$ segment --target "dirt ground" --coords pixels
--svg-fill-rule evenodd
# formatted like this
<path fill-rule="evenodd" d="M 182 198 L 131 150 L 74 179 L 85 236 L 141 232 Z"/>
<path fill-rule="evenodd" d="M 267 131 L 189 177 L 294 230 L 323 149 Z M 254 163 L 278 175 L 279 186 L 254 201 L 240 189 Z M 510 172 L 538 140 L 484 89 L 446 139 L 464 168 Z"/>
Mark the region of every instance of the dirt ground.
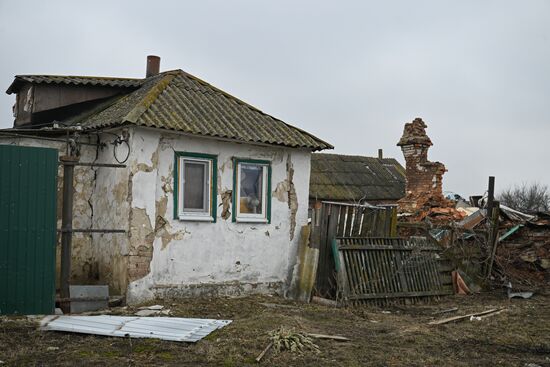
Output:
<path fill-rule="evenodd" d="M 260 296 L 241 298 L 199 299 L 158 302 L 171 310 L 173 316 L 232 319 L 233 323 L 195 344 L 162 341 L 153 339 L 128 339 L 56 332 L 38 331 L 35 322 L 23 317 L 0 317 L 0 365 L 13 366 L 100 366 L 239 366 L 258 365 L 254 360 L 269 342 L 268 332 L 281 326 L 294 327 L 297 331 L 347 336 L 351 341 L 314 340 L 320 348 L 320 353 L 309 352 L 302 354 L 286 352 L 276 353 L 269 351 L 259 365 L 271 366 L 538 366 L 550 366 L 550 295 L 536 295 L 530 300 L 507 299 L 503 294 L 491 294 L 447 297 L 438 302 L 413 306 L 335 308 L 312 304 L 304 305 L 272 296 Z M 432 320 L 489 309 L 502 306 L 506 311 L 479 321 L 465 321 L 436 326 L 427 324 Z M 457 312 L 442 314 L 433 313 L 458 306 Z M 136 310 L 128 308 L 117 312 L 130 314 Z"/>

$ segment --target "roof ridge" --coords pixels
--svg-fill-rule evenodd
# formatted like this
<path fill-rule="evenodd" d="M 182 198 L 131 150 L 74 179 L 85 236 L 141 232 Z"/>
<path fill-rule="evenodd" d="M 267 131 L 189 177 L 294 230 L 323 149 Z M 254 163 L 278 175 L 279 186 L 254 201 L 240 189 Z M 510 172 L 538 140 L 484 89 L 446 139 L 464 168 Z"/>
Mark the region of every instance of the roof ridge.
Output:
<path fill-rule="evenodd" d="M 320 142 L 326 145 L 328 149 L 334 149 L 334 147 L 329 143 L 323 140 L 308 132 L 266 113 L 261 110 L 242 100 L 225 91 L 220 89 L 201 79 L 195 76 L 180 69 L 176 69 L 182 74 L 200 83 L 213 89 L 218 92 L 226 98 L 232 99 L 244 106 L 252 110 L 262 114 L 282 123 L 291 128 L 295 129 L 311 138 Z"/>
<path fill-rule="evenodd" d="M 97 79 L 120 80 L 142 81 L 146 79 L 144 78 L 120 77 L 103 76 L 83 75 L 70 75 L 48 74 L 19 74 L 14 76 L 15 78 L 36 77 L 40 77 L 63 78 L 74 78 Z"/>
<path fill-rule="evenodd" d="M 176 76 L 176 74 L 166 72 L 154 76 L 159 78 L 159 80 L 155 82 L 154 86 L 152 87 L 135 107 L 122 118 L 122 122 L 127 122 L 136 123 L 139 119 L 150 107 L 157 99 L 159 95 L 163 92 Z M 162 78 L 158 77 L 162 75 Z"/>
<path fill-rule="evenodd" d="M 368 156 L 356 154 L 350 154 L 330 153 L 313 153 L 316 155 L 327 155 L 341 157 L 353 157 L 364 158 L 375 159 L 379 160 L 379 158 L 374 156 Z M 395 158 L 387 157 L 382 158 L 385 159 L 393 159 Z"/>

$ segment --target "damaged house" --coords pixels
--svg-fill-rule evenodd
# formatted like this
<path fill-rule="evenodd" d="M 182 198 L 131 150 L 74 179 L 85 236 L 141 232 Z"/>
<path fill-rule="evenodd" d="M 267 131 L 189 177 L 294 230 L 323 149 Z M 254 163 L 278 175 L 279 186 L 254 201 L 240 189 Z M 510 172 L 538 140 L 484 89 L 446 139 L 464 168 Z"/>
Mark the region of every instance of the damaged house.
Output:
<path fill-rule="evenodd" d="M 349 203 L 394 204 L 405 195 L 405 170 L 395 158 L 384 158 L 381 148 L 378 157 L 357 156 L 321 153 L 312 154 L 311 163 L 311 173 L 309 193 L 311 208 L 316 201 L 329 201 Z"/>
<path fill-rule="evenodd" d="M 398 201 L 399 211 L 412 220 L 421 220 L 428 216 L 452 216 L 457 214 L 452 202 L 443 196 L 442 183 L 443 175 L 447 171 L 444 164 L 440 162 L 433 162 L 428 159 L 428 150 L 433 144 L 426 132 L 427 124 L 420 118 L 416 118 L 411 122 L 405 124 L 403 134 L 397 144 L 402 150 L 406 164 L 406 168 L 405 172 L 406 178 L 405 196 Z"/>
<path fill-rule="evenodd" d="M 237 294 L 245 292 L 282 292 L 290 282 L 299 239 L 298 229 L 307 224 L 311 156 L 313 151 L 332 149 L 331 145 L 302 130 L 281 121 L 181 70 L 159 72 L 160 58 L 148 57 L 147 78 L 139 79 L 96 77 L 26 75 L 16 76 L 7 93 L 16 95 L 14 128 L 0 136 L 0 144 L 56 148 L 62 160 L 108 164 L 124 164 L 123 168 L 74 166 L 73 228 L 104 228 L 123 229 L 122 233 L 86 232 L 73 234 L 70 282 L 74 284 L 109 284 L 111 294 L 125 295 L 129 303 L 158 297 L 171 296 Z M 61 178 L 58 178 L 57 228 L 61 228 Z M 63 141 L 68 135 L 69 149 Z"/>

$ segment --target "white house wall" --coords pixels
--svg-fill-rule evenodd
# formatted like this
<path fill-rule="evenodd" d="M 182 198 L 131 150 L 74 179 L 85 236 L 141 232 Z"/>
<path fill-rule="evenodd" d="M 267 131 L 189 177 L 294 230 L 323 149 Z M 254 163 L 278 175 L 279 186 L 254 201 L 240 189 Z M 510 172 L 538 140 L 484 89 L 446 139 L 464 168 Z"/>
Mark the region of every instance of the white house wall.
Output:
<path fill-rule="evenodd" d="M 133 128 L 129 165 L 131 194 L 129 246 L 128 251 L 129 281 L 127 301 L 131 303 L 159 296 L 185 296 L 199 293 L 218 294 L 236 294 L 248 292 L 282 291 L 294 264 L 299 235 L 296 230 L 307 223 L 308 194 L 310 167 L 310 152 L 304 150 L 257 146 L 193 137 L 151 129 Z M 173 217 L 173 171 L 175 151 L 212 154 L 218 156 L 217 219 L 215 223 L 182 221 Z M 225 205 L 231 211 L 228 193 L 233 190 L 233 157 L 270 160 L 272 169 L 272 203 L 270 224 L 246 223 L 234 223 L 230 217 L 220 218 Z"/>
<path fill-rule="evenodd" d="M 92 217 L 93 228 L 102 229 L 116 229 L 129 230 L 129 217 L 131 198 L 128 185 L 130 168 L 122 168 L 98 167 L 91 168 L 93 181 L 90 198 L 90 205 L 93 210 Z M 91 244 L 96 272 L 96 280 L 90 278 L 90 282 L 109 285 L 111 294 L 125 294 L 128 283 L 127 268 L 128 244 L 128 234 L 114 233 L 95 233 L 90 235 L 93 240 Z M 128 148 L 123 144 L 116 146 L 112 144 L 116 137 L 112 134 L 120 134 L 122 130 L 116 130 L 100 135 L 100 141 L 106 145 L 99 150 L 97 158 L 93 158 L 96 162 L 118 164 L 115 158 L 115 148 L 119 159 L 124 159 Z"/>
<path fill-rule="evenodd" d="M 241 144 L 188 136 L 156 130 L 130 127 L 127 131 L 130 144 L 130 155 L 125 168 L 87 167 L 75 167 L 73 221 L 73 228 L 126 229 L 127 234 L 93 234 L 77 233 L 73 234 L 71 284 L 109 284 L 111 294 L 127 294 L 129 302 L 136 302 L 159 296 L 187 296 L 195 294 L 237 294 L 255 292 L 281 292 L 288 283 L 296 258 L 296 250 L 301 226 L 307 223 L 307 215 L 310 163 L 310 152 L 303 150 Z M 173 168 L 175 151 L 213 154 L 218 156 L 217 221 L 213 223 L 181 221 L 173 218 Z M 233 157 L 269 160 L 272 165 L 272 204 L 270 224 L 233 223 L 229 213 L 233 211 L 230 198 L 233 187 Z M 113 139 L 124 130 L 119 129 L 100 134 L 100 141 L 107 144 L 101 149 L 86 145 L 81 146 L 80 162 L 115 163 Z M 54 148 L 65 154 L 65 143 L 28 138 L 0 138 L 0 143 Z M 58 183 L 58 229 L 61 225 L 62 187 L 63 169 L 60 165 Z M 124 145 L 118 145 L 117 152 L 119 157 L 124 157 Z M 81 138 L 90 142 L 96 142 L 96 135 Z M 58 275 L 60 246 L 58 242 Z"/>

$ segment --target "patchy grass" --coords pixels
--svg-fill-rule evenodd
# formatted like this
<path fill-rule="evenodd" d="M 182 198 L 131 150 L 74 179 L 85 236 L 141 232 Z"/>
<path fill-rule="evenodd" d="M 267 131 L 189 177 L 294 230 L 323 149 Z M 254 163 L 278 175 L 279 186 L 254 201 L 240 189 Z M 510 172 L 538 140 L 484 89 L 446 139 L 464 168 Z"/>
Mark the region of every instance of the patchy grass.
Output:
<path fill-rule="evenodd" d="M 269 351 L 260 363 L 267 366 L 299 366 L 304 365 L 327 366 L 496 366 L 524 366 L 529 363 L 550 367 L 550 296 L 538 295 L 529 300 L 509 300 L 499 294 L 484 294 L 464 297 L 449 297 L 437 303 L 422 305 L 389 307 L 384 309 L 373 307 L 360 307 L 340 309 L 311 304 L 304 305 L 274 297 L 262 296 L 241 298 L 195 299 L 159 302 L 172 310 L 172 316 L 232 319 L 233 323 L 195 344 L 171 342 L 152 339 L 136 339 L 114 338 L 89 335 L 38 331 L 35 323 L 24 317 L 0 317 L 0 360 L 6 365 L 74 366 L 77 360 L 79 365 L 174 366 L 238 366 L 257 365 L 255 359 L 269 342 L 269 332 L 281 327 L 292 328 L 301 332 L 340 335 L 350 338 L 351 342 L 339 342 L 328 340 L 314 340 L 320 348 L 320 353 L 306 351 L 299 353 Z M 507 307 L 507 312 L 478 321 L 467 321 L 436 326 L 426 324 L 432 320 L 496 307 Z M 458 307 L 457 313 L 434 315 L 435 311 Z M 125 313 L 132 313 L 134 309 L 126 309 Z"/>

